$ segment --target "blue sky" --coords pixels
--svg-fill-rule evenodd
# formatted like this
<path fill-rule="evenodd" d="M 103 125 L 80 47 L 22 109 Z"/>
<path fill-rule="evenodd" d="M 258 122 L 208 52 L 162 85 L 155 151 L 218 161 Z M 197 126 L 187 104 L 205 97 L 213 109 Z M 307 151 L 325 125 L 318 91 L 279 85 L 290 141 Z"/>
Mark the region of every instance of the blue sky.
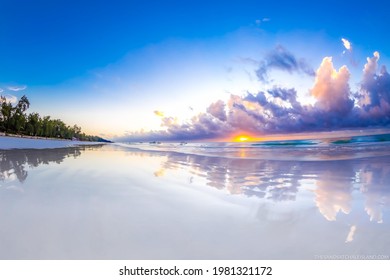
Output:
<path fill-rule="evenodd" d="M 251 134 L 283 133 L 363 127 L 388 126 L 387 100 L 390 95 L 385 74 L 380 86 L 374 88 L 369 78 L 364 79 L 363 71 L 368 57 L 375 58 L 374 51 L 379 53 L 376 72 L 371 75 L 381 75 L 381 65 L 387 65 L 390 45 L 387 33 L 387 4 L 368 1 L 343 2 L 335 1 L 314 2 L 272 1 L 66 1 L 33 1 L 1 0 L 0 5 L 0 85 L 1 93 L 11 98 L 25 94 L 30 98 L 32 110 L 61 119 L 70 124 L 78 123 L 86 132 L 111 137 L 126 135 L 127 138 L 154 137 L 173 140 L 184 138 L 194 139 L 227 137 L 232 134 L 246 132 Z M 319 90 L 322 80 L 316 74 L 321 64 L 326 69 L 325 57 L 332 57 L 333 68 L 337 70 L 344 65 L 348 68 L 348 81 L 336 80 L 332 92 L 348 84 L 348 97 L 343 90 L 337 97 L 346 102 L 345 112 L 325 100 L 326 92 L 314 93 L 313 88 Z M 294 113 L 304 125 L 289 123 L 290 127 L 282 127 L 278 124 L 265 125 L 264 113 L 273 113 L 273 119 Z M 291 105 L 291 98 L 276 92 L 276 88 L 287 90 L 294 88 L 301 107 L 282 111 Z M 382 98 L 382 102 L 361 105 L 357 97 L 361 93 L 373 99 Z M 351 120 L 338 127 L 334 121 L 342 115 L 348 115 Z M 342 37 L 353 45 L 349 50 L 343 45 Z M 225 111 L 226 117 L 217 117 L 216 109 Z M 236 123 L 241 121 L 248 123 L 248 129 Z M 224 103 L 219 108 L 215 104 L 219 99 Z M 266 81 L 259 72 L 266 71 Z M 311 118 L 319 119 L 318 123 L 307 120 Z M 348 106 L 350 98 L 356 106 Z M 300 115 L 308 110 L 311 105 L 310 114 Z M 248 92 L 257 98 L 248 98 Z M 261 101 L 264 96 L 268 103 Z"/>

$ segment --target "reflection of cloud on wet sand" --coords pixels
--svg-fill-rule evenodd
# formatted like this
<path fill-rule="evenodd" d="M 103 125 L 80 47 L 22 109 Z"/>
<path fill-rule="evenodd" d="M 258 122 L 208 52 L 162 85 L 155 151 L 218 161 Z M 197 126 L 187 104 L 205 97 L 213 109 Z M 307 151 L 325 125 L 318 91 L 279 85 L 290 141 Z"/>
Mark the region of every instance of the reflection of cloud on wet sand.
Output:
<path fill-rule="evenodd" d="M 207 185 L 218 189 L 225 189 L 231 194 L 243 194 L 247 196 L 254 196 L 278 201 L 287 200 L 294 200 L 297 192 L 299 184 L 295 175 L 295 170 L 300 168 L 298 163 L 288 162 L 282 166 L 276 161 L 254 160 L 247 159 L 225 158 L 171 153 L 167 155 L 167 160 L 163 164 L 163 168 L 169 169 L 174 168 L 178 168 L 187 169 L 192 175 L 201 177 L 206 179 Z"/>
<path fill-rule="evenodd" d="M 357 226 L 353 225 L 351 226 L 346 239 L 345 242 L 348 243 L 353 241 L 354 240 L 354 236 L 356 231 L 356 227 Z"/>
<path fill-rule="evenodd" d="M 327 220 L 334 221 L 338 213 L 350 214 L 351 210 L 351 205 L 353 198 L 351 193 L 358 188 L 365 199 L 365 204 L 364 209 L 372 221 L 379 223 L 383 223 L 383 210 L 384 206 L 390 206 L 390 191 L 388 187 L 390 184 L 390 167 L 387 162 L 386 158 L 375 158 L 375 160 L 349 161 L 344 161 L 336 162 L 328 166 L 328 171 L 318 175 L 316 182 L 317 187 L 315 191 L 316 197 L 316 204 L 320 212 Z"/>
<path fill-rule="evenodd" d="M 370 217 L 370 221 L 374 221 L 378 223 L 382 223 L 383 221 L 383 217 L 381 201 L 382 196 L 379 194 L 372 194 L 368 196 L 367 197 L 365 205 L 365 210 L 369 216 Z"/>
<path fill-rule="evenodd" d="M 390 164 L 383 164 L 379 162 L 367 164 L 364 169 L 360 172 L 360 176 L 362 185 L 361 190 L 365 197 L 365 210 L 370 217 L 370 221 L 374 221 L 378 223 L 383 223 L 383 209 L 385 206 L 390 207 Z"/>
<path fill-rule="evenodd" d="M 166 159 L 162 164 L 162 169 L 186 169 L 192 176 L 205 178 L 208 186 L 227 191 L 231 194 L 238 194 L 276 201 L 295 201 L 300 189 L 305 187 L 305 178 L 311 178 L 312 186 L 315 197 L 315 204 L 324 218 L 330 221 L 335 221 L 339 213 L 350 214 L 352 210 L 353 192 L 360 189 L 365 199 L 365 209 L 371 221 L 382 222 L 382 210 L 384 205 L 389 206 L 390 192 L 386 186 L 390 186 L 390 168 L 385 157 L 362 160 L 309 161 L 296 161 L 262 160 L 215 157 L 175 153 L 162 153 Z M 157 171 L 154 176 L 159 175 L 162 171 Z M 371 164 L 375 160 L 375 165 Z"/>
<path fill-rule="evenodd" d="M 351 185 L 344 181 L 339 181 L 335 178 L 333 173 L 328 172 L 323 173 L 325 174 L 320 175 L 316 182 L 317 188 L 315 191 L 316 197 L 315 201 L 319 211 L 327 220 L 331 221 L 335 221 L 337 215 L 340 211 L 345 214 L 349 214 L 351 210 L 351 206 L 352 196 L 351 192 L 352 190 Z"/>

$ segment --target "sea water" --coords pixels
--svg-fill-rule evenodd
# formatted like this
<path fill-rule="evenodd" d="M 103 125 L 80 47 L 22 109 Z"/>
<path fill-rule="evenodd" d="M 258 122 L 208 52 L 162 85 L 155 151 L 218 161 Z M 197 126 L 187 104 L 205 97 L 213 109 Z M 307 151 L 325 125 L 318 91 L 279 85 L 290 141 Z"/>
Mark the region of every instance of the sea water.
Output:
<path fill-rule="evenodd" d="M 273 141 L 254 143 L 128 143 L 60 149 L 28 150 L 0 150 L 0 259 L 388 259 L 390 254 L 390 139 L 389 135 L 371 136 L 315 140 Z"/>

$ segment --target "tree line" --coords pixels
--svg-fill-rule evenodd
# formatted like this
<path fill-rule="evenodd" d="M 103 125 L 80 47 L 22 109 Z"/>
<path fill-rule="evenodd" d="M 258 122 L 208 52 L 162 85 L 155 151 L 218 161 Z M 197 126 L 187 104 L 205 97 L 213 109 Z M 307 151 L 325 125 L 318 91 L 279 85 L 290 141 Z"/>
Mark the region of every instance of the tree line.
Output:
<path fill-rule="evenodd" d="M 80 127 L 76 125 L 72 126 L 66 125 L 61 119 L 53 119 L 49 116 L 41 116 L 35 112 L 27 114 L 25 113 L 30 106 L 30 102 L 24 94 L 15 105 L 14 105 L 4 97 L 0 96 L 1 109 L 0 114 L 0 131 L 9 134 L 14 134 L 48 138 L 75 139 L 85 141 L 110 142 L 100 137 L 88 135 L 82 132 Z"/>

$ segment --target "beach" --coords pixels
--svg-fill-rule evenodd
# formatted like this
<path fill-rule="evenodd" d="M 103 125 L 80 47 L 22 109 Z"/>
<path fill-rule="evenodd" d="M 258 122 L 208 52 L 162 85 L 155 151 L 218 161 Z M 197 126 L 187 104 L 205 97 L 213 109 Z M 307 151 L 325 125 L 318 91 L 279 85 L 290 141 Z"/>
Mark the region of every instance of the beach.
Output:
<path fill-rule="evenodd" d="M 1 165 L 0 182 L 0 259 L 278 259 L 341 259 L 345 258 L 370 259 L 388 259 L 390 250 L 388 239 L 390 206 L 390 161 L 388 141 L 369 143 L 363 141 L 325 145 L 302 143 L 262 146 L 211 143 L 154 145 L 150 144 L 112 144 L 45 149 L 0 150 Z"/>
<path fill-rule="evenodd" d="M 0 150 L 3 149 L 47 149 L 58 148 L 71 147 L 81 145 L 87 145 L 102 144 L 99 142 L 93 142 L 73 140 L 61 139 L 56 139 L 36 137 L 20 136 L 6 136 L 0 134 Z"/>

